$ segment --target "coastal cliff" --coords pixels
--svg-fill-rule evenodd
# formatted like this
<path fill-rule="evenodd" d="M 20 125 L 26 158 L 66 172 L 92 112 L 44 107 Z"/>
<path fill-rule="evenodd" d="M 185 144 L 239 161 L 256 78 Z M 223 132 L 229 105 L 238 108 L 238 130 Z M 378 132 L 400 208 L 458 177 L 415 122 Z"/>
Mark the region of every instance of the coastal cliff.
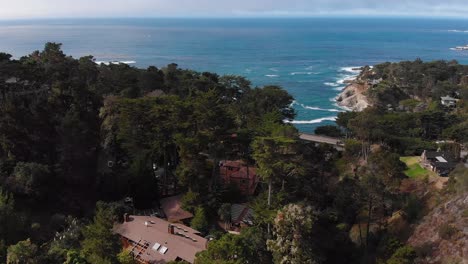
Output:
<path fill-rule="evenodd" d="M 340 93 L 335 99 L 338 105 L 351 111 L 361 111 L 370 106 L 369 100 L 366 95 L 366 91 L 370 88 L 372 84 L 367 81 L 369 76 L 372 72 L 370 67 L 367 66 L 360 68 L 361 72 L 355 79 L 344 81 L 347 85 Z"/>
<path fill-rule="evenodd" d="M 364 84 L 354 81 L 347 85 L 337 97 L 336 100 L 338 105 L 352 111 L 361 111 L 368 107 L 369 103 L 367 98 L 364 93 L 368 88 L 367 84 Z"/>

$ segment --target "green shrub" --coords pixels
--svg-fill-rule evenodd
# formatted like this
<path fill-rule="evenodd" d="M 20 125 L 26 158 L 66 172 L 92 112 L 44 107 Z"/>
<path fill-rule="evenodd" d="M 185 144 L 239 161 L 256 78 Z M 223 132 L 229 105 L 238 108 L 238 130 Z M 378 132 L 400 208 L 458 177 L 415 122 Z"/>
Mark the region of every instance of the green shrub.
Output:
<path fill-rule="evenodd" d="M 35 222 L 31 224 L 31 229 L 34 230 L 39 230 L 41 227 L 40 223 Z"/>
<path fill-rule="evenodd" d="M 346 231 L 350 229 L 349 225 L 346 223 L 341 223 L 337 225 L 336 224 L 336 228 L 341 231 Z"/>
<path fill-rule="evenodd" d="M 419 102 L 421 101 L 419 101 L 415 99 L 407 99 L 400 101 L 399 104 L 405 107 L 410 109 L 411 110 L 412 110 L 421 103 Z"/>
<path fill-rule="evenodd" d="M 208 232 L 209 224 L 206 215 L 205 209 L 201 207 L 198 207 L 195 212 L 195 214 L 190 224 L 190 226 L 194 229 L 199 231 L 204 234 L 207 232 Z"/>
<path fill-rule="evenodd" d="M 387 264 L 412 264 L 416 258 L 417 257 L 416 252 L 411 246 L 404 246 L 397 249 L 390 259 L 387 260 Z"/>
<path fill-rule="evenodd" d="M 191 190 L 189 190 L 182 198 L 181 200 L 182 206 L 183 209 L 188 211 L 194 213 L 197 207 L 200 203 L 200 194 Z"/>
<path fill-rule="evenodd" d="M 403 210 L 404 210 L 407 216 L 408 222 L 412 223 L 417 220 L 422 216 L 422 211 L 424 207 L 424 205 L 422 201 L 415 195 L 409 195 L 406 200 L 405 203 Z"/>
<path fill-rule="evenodd" d="M 124 264 L 135 264 L 137 263 L 133 258 L 129 250 L 123 249 L 117 256 L 117 260 L 118 258 L 119 263 Z"/>
<path fill-rule="evenodd" d="M 315 129 L 315 134 L 320 135 L 339 138 L 344 136 L 342 131 L 339 127 L 332 125 L 328 125 L 324 126 L 320 126 Z"/>

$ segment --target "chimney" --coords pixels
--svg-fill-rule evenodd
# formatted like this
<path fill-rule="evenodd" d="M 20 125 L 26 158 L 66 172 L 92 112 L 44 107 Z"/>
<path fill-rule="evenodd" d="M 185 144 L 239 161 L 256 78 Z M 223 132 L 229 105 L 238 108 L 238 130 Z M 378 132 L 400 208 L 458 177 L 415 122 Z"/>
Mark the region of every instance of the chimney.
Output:
<path fill-rule="evenodd" d="M 128 222 L 129 221 L 129 217 L 128 213 L 125 213 L 123 218 L 124 220 L 124 222 Z"/>
<path fill-rule="evenodd" d="M 174 226 L 171 224 L 169 224 L 168 227 L 168 233 L 170 234 L 174 234 L 175 233 L 174 230 Z"/>

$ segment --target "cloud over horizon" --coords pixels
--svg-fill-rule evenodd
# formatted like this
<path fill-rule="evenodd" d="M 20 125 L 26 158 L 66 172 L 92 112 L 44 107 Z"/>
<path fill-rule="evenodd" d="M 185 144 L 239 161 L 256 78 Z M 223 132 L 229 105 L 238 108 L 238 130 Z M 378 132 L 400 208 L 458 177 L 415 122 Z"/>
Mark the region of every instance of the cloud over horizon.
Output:
<path fill-rule="evenodd" d="M 426 16 L 449 17 L 462 17 L 468 13 L 468 4 L 466 0 L 448 0 L 444 1 L 436 0 L 383 0 L 379 1 L 371 0 L 281 0 L 241 0 L 235 1 L 215 0 L 96 0 L 1 0 L 0 19 L 31 18 L 94 17 L 224 17 L 281 16 L 285 17 L 294 16 L 356 15 L 377 16 Z"/>

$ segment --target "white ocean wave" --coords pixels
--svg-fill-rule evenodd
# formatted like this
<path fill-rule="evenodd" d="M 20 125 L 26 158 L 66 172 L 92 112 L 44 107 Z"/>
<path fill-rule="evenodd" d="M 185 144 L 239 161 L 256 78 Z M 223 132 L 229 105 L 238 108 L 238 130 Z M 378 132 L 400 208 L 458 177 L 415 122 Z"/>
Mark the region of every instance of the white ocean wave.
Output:
<path fill-rule="evenodd" d="M 337 86 L 341 86 L 345 84 L 345 82 L 354 80 L 358 77 L 361 72 L 361 66 L 357 66 L 353 67 L 341 67 L 339 70 L 340 73 L 338 77 L 337 78 Z M 370 68 L 373 68 L 373 66 L 370 66 Z M 338 90 L 343 90 L 341 89 L 335 89 Z"/>
<path fill-rule="evenodd" d="M 468 30 L 461 30 L 451 29 L 453 30 L 448 30 L 448 32 L 452 32 L 463 33 L 468 33 Z"/>
<path fill-rule="evenodd" d="M 276 68 L 269 68 L 270 71 L 276 72 L 280 71 Z"/>
<path fill-rule="evenodd" d="M 279 77 L 279 75 L 272 74 L 268 74 L 264 76 L 272 78 Z"/>
<path fill-rule="evenodd" d="M 341 106 L 337 104 L 339 103 L 337 103 L 335 98 L 331 98 L 331 102 L 332 101 L 336 102 L 333 104 L 335 107 L 343 109 L 345 112 L 349 112 L 353 110 L 345 106 Z"/>
<path fill-rule="evenodd" d="M 339 86 L 341 84 L 334 82 L 336 83 L 329 82 L 325 82 L 324 85 L 328 86 L 335 87 Z"/>
<path fill-rule="evenodd" d="M 134 64 L 137 62 L 135 61 L 95 61 L 95 63 L 99 65 L 102 64 L 106 65 L 115 64 Z"/>
<path fill-rule="evenodd" d="M 308 109 L 313 110 L 320 111 L 337 112 L 342 112 L 341 110 L 335 109 L 327 109 L 318 107 L 308 106 L 301 104 L 300 104 L 304 109 Z"/>
<path fill-rule="evenodd" d="M 346 87 L 344 86 L 341 86 L 333 88 L 333 90 L 337 91 L 341 91 Z"/>
<path fill-rule="evenodd" d="M 346 72 L 355 74 L 359 74 L 361 71 L 362 66 L 355 66 L 353 67 L 341 67 L 340 70 L 342 72 Z"/>
<path fill-rule="evenodd" d="M 329 101 L 333 103 L 333 107 L 334 106 L 337 108 L 344 110 L 344 112 L 348 112 L 353 111 L 353 110 L 345 106 L 342 106 L 338 104 L 337 100 L 338 96 L 336 97 L 329 98 Z"/>
<path fill-rule="evenodd" d="M 290 75 L 309 75 L 318 74 L 315 72 L 294 72 L 290 73 Z"/>
<path fill-rule="evenodd" d="M 301 106 L 302 108 L 312 110 L 319 111 L 336 112 L 344 112 L 338 109 L 331 109 L 323 108 L 312 106 L 308 106 L 301 103 L 296 102 L 298 101 L 293 101 L 290 107 L 293 107 L 295 105 Z"/>
<path fill-rule="evenodd" d="M 341 85 L 345 84 L 346 81 L 352 81 L 356 79 L 358 75 L 344 75 L 346 76 L 342 76 L 342 78 L 338 79 L 336 83 L 339 85 Z"/>
<path fill-rule="evenodd" d="M 310 120 L 284 120 L 285 123 L 296 124 L 314 124 L 321 123 L 325 121 L 336 121 L 337 117 L 335 116 L 331 117 L 327 117 Z"/>

